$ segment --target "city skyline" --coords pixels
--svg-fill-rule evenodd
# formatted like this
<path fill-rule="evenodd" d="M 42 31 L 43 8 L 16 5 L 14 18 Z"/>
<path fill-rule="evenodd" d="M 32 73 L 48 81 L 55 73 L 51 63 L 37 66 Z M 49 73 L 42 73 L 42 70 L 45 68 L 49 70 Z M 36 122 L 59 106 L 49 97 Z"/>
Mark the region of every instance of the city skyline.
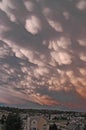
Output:
<path fill-rule="evenodd" d="M 86 1 L 84 0 L 25 0 L 1 0 L 0 3 L 0 104 L 11 106 L 15 106 L 29 108 L 44 108 L 53 109 L 82 111 L 86 111 Z"/>

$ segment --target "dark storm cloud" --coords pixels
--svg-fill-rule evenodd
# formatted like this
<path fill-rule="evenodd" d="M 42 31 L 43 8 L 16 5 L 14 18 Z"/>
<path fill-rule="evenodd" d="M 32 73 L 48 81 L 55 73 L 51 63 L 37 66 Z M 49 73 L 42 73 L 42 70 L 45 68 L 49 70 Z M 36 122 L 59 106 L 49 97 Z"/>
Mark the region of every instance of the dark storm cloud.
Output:
<path fill-rule="evenodd" d="M 23 104 L 27 102 L 32 105 L 34 103 L 41 104 L 37 106 L 43 105 L 47 107 L 51 105 L 54 109 L 55 105 L 61 108 L 65 107 L 66 108 L 77 109 L 81 110 L 86 108 L 86 102 L 85 104 L 86 96 L 85 94 L 86 90 L 86 83 L 85 79 L 86 75 L 86 37 L 85 39 L 86 33 L 86 11 L 85 4 L 86 4 L 84 0 L 80 1 L 74 0 L 25 0 L 4 0 L 0 2 L 0 40 L 1 38 L 0 45 L 0 96 L 2 96 L 0 102 L 6 103 L 10 103 L 15 102 L 15 104 L 19 103 Z M 81 105 L 79 108 L 79 103 Z"/>

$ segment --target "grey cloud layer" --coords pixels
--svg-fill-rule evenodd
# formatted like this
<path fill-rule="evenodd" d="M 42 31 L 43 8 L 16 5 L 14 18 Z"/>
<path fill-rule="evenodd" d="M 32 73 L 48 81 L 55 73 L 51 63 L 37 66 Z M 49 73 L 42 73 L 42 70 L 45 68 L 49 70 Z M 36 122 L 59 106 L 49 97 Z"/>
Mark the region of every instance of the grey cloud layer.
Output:
<path fill-rule="evenodd" d="M 0 3 L 0 45 L 0 95 L 1 97 L 0 102 L 9 103 L 11 104 L 14 100 L 14 104 L 20 103 L 21 104 L 27 103 L 30 104 L 30 102 L 37 103 L 43 105 L 51 105 L 52 107 L 57 106 L 65 107 L 73 109 L 86 110 L 86 94 L 85 96 L 86 88 L 86 83 L 85 79 L 86 75 L 86 37 L 85 39 L 86 33 L 86 9 L 85 4 L 86 4 L 85 0 L 80 1 L 74 0 L 25 0 L 2 0 Z M 81 106 L 78 105 L 81 104 Z"/>

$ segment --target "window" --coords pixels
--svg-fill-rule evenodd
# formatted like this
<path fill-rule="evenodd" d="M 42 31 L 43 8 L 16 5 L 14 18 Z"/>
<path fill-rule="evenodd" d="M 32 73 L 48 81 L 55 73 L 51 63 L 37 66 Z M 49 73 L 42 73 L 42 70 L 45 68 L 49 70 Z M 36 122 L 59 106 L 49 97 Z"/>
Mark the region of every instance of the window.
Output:
<path fill-rule="evenodd" d="M 45 123 L 43 126 L 43 130 L 47 130 L 47 125 Z"/>

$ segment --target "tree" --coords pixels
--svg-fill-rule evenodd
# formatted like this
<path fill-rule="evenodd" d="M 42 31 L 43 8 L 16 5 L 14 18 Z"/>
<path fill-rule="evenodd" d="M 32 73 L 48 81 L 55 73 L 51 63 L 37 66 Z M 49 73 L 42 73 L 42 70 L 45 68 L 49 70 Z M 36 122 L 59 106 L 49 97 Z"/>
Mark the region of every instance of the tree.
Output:
<path fill-rule="evenodd" d="M 56 124 L 52 124 L 54 125 L 50 125 L 49 130 L 58 130 Z"/>
<path fill-rule="evenodd" d="M 83 130 L 86 130 L 86 123 L 85 125 Z"/>
<path fill-rule="evenodd" d="M 6 130 L 22 130 L 23 127 L 21 126 L 23 126 L 22 121 L 19 115 L 20 114 L 16 114 L 10 113 L 12 114 L 9 114 L 6 120 L 5 129 Z"/>
<path fill-rule="evenodd" d="M 6 120 L 6 116 L 4 115 L 3 114 L 0 121 L 2 125 L 4 124 Z"/>

